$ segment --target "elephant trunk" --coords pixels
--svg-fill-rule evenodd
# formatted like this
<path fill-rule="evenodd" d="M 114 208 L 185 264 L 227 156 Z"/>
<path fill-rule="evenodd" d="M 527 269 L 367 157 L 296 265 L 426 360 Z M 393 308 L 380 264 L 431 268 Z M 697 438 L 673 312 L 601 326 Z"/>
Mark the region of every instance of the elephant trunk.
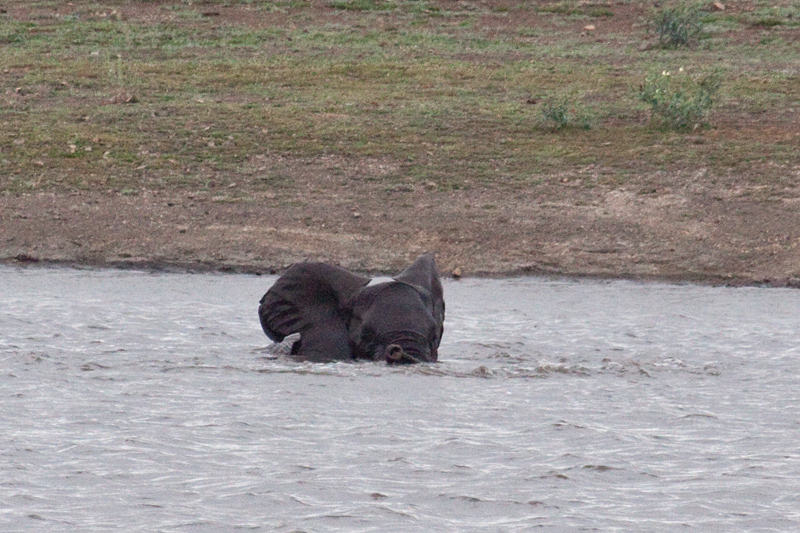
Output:
<path fill-rule="evenodd" d="M 421 363 L 421 360 L 409 354 L 398 344 L 391 344 L 386 347 L 385 354 L 386 361 L 388 365 L 403 364 L 410 364 Z"/>

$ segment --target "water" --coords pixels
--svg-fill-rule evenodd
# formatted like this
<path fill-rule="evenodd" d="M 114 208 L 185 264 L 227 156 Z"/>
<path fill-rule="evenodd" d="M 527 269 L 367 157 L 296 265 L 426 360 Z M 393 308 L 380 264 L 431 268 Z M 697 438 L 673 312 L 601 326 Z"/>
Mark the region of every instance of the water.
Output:
<path fill-rule="evenodd" d="M 798 531 L 800 520 L 800 292 L 780 289 L 722 288 L 617 282 L 571 282 L 529 279 L 445 281 L 447 316 L 439 364 L 399 368 L 372 363 L 306 364 L 285 357 L 286 346 L 272 346 L 257 324 L 257 301 L 275 278 L 232 275 L 193 275 L 1 267 L 0 272 L 0 531 L 282 531 L 672 531 Z"/>

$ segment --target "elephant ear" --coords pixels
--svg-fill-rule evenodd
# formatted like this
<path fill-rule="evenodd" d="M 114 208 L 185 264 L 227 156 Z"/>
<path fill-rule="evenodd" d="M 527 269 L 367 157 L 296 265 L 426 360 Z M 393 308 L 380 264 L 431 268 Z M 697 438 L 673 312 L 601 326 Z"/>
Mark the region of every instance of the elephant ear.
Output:
<path fill-rule="evenodd" d="M 440 281 L 433 254 L 429 253 L 421 256 L 410 266 L 393 279 L 397 281 L 422 288 L 429 292 L 433 299 L 434 311 L 434 315 L 440 325 L 444 319 L 444 308 L 443 289 Z"/>
<path fill-rule="evenodd" d="M 301 333 L 300 343 L 293 348 L 293 353 L 316 360 L 349 359 L 351 354 L 347 325 L 350 311 L 349 302 L 358 291 L 369 283 L 370 279 L 350 273 L 342 268 L 322 263 L 298 263 L 289 268 L 275 283 L 260 300 L 259 315 L 262 328 L 269 338 L 280 343 L 288 334 Z"/>

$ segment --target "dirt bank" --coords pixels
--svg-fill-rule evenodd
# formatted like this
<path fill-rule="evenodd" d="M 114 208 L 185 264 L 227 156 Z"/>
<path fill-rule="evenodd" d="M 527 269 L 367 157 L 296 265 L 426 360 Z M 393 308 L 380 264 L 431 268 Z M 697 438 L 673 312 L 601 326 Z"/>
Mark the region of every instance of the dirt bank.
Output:
<path fill-rule="evenodd" d="M 550 176 L 535 190 L 474 187 L 458 191 L 440 191 L 434 185 L 385 188 L 368 178 L 381 171 L 379 161 L 344 161 L 346 185 L 334 187 L 324 167 L 305 164 L 296 168 L 294 185 L 274 192 L 243 191 L 234 186 L 200 193 L 152 191 L 128 197 L 115 193 L 45 193 L 0 196 L 0 259 L 7 262 L 52 262 L 83 265 L 231 270 L 253 272 L 275 272 L 298 260 L 326 260 L 363 272 L 394 272 L 422 251 L 435 251 L 444 275 L 459 267 L 465 276 L 536 274 L 790 285 L 800 284 L 800 190 L 784 191 L 781 196 L 765 196 L 759 189 L 740 185 L 736 178 L 699 181 L 703 170 L 688 170 L 678 175 L 639 176 L 624 187 L 586 187 L 586 182 L 599 177 L 602 169 L 588 168 L 573 175 Z"/>
<path fill-rule="evenodd" d="M 6 2 L 0 10 L 0 45 L 6 55 L 0 73 L 0 262 L 273 272 L 301 260 L 325 260 L 362 272 L 396 272 L 421 252 L 434 251 L 444 275 L 458 269 L 464 276 L 533 274 L 697 281 L 738 284 L 800 285 L 800 87 L 796 1 L 777 7 L 747 0 L 710 4 L 694 15 L 705 31 L 691 46 L 660 46 L 654 39 L 652 2 L 381 1 L 227 2 L 98 2 L 81 0 L 67 3 Z M 652 120 L 656 110 L 641 99 L 644 86 L 682 88 L 672 94 L 677 110 L 706 109 L 684 128 Z M 713 100 L 692 98 L 710 78 L 720 81 Z"/>

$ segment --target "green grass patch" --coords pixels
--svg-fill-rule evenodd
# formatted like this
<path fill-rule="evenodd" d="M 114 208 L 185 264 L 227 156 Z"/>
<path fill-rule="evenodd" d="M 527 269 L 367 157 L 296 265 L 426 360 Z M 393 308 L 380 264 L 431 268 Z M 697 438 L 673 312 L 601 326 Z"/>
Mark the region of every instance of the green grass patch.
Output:
<path fill-rule="evenodd" d="M 329 5 L 336 9 L 359 11 L 378 11 L 394 9 L 394 5 L 389 2 L 381 0 L 330 0 Z"/>

